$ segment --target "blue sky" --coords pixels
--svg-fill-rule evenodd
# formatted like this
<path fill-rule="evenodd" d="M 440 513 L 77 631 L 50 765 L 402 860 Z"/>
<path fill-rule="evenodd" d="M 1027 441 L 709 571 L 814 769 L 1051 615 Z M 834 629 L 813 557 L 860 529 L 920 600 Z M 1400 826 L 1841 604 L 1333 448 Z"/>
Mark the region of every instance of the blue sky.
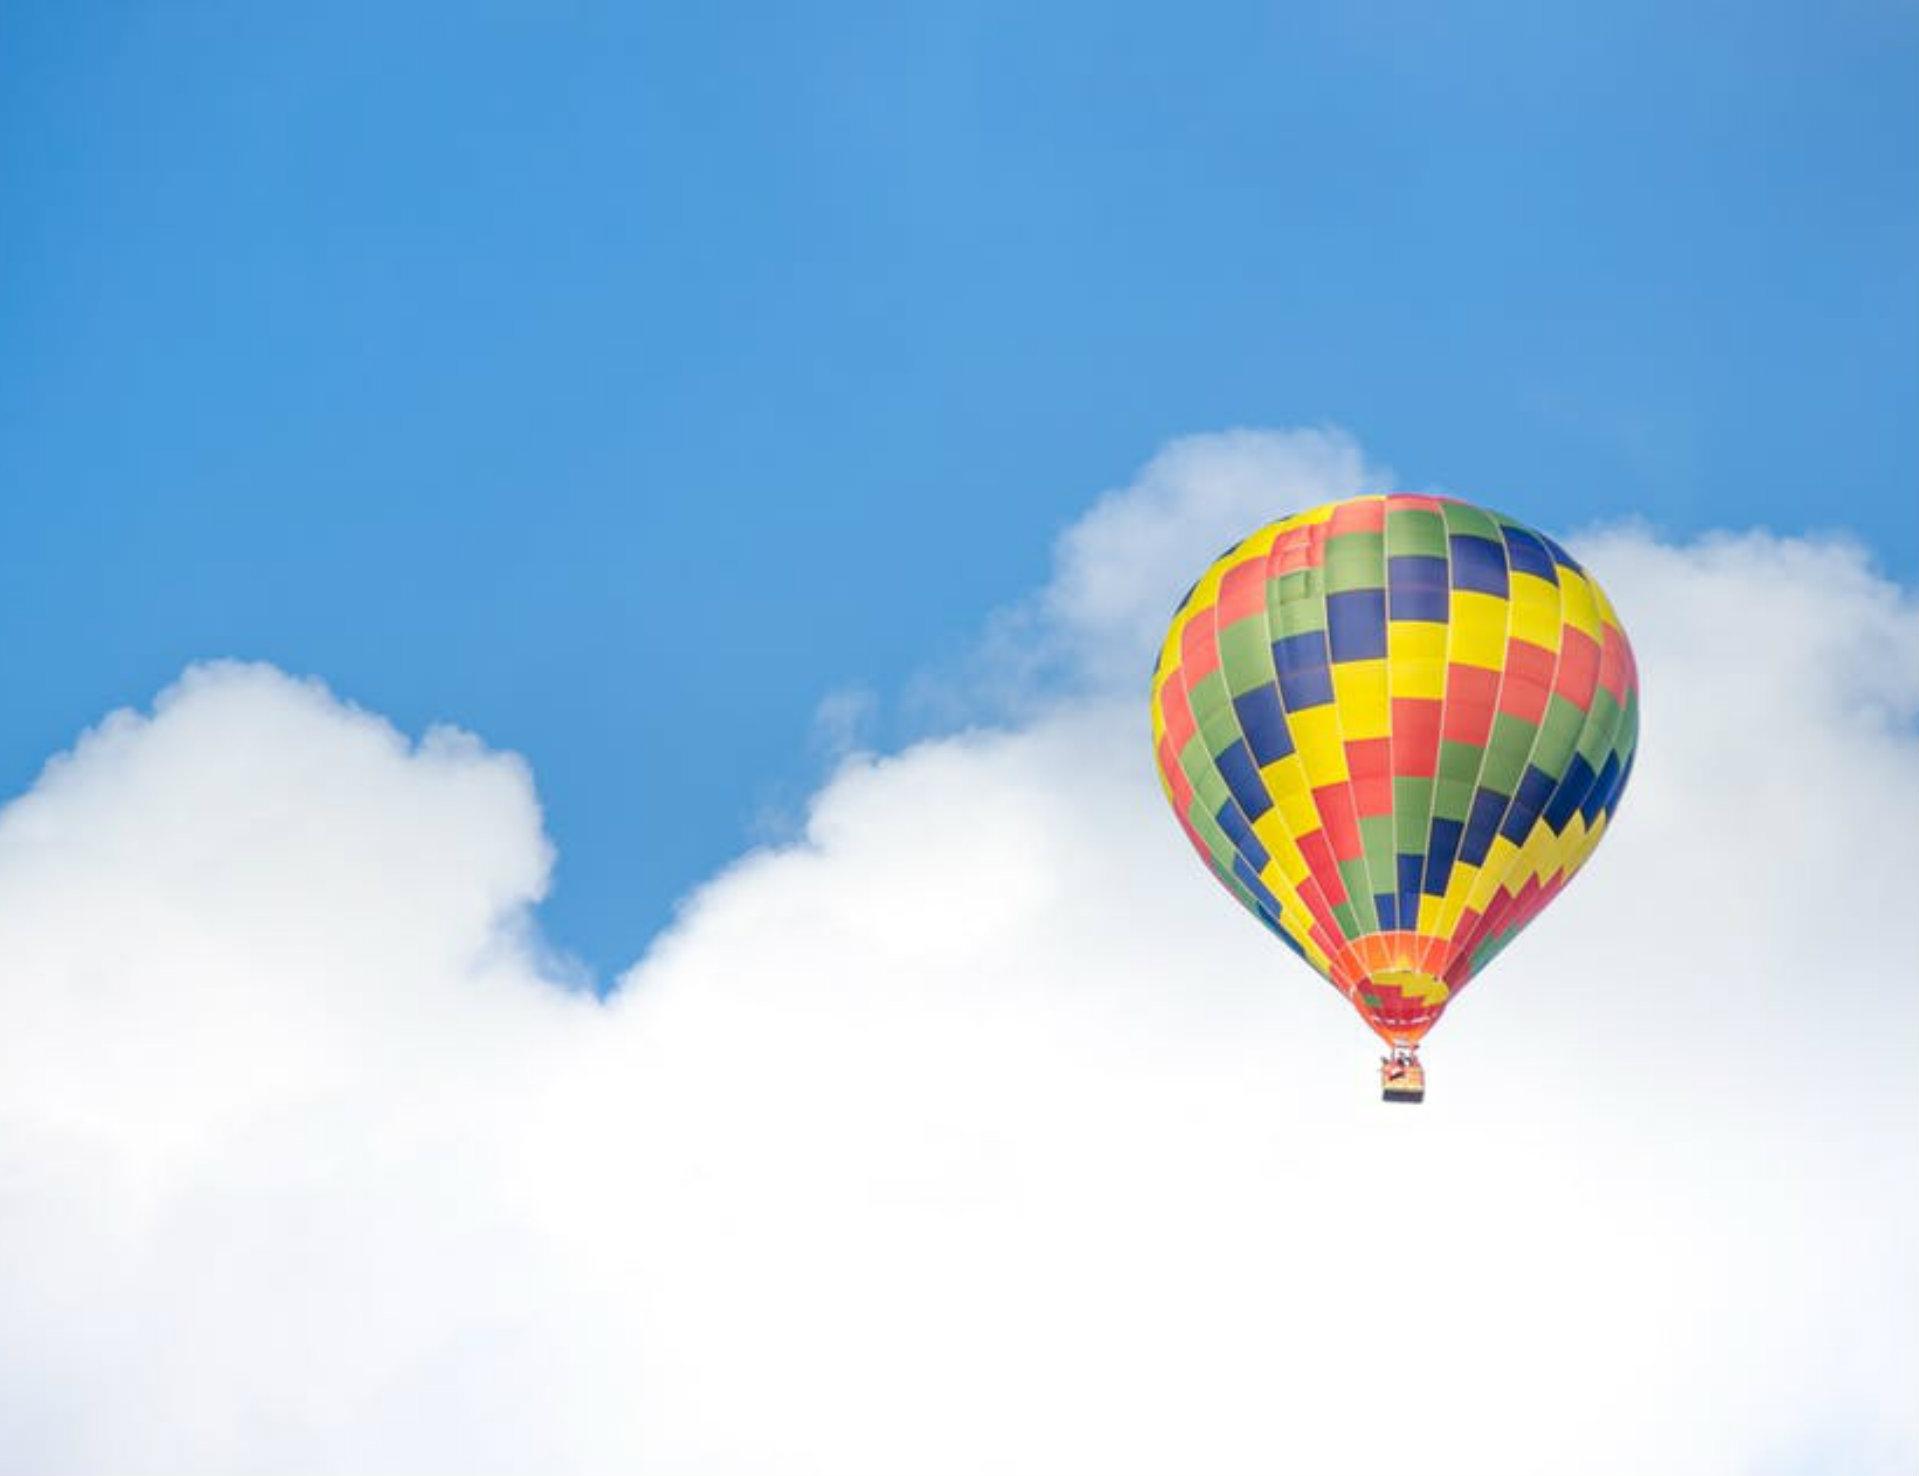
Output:
<path fill-rule="evenodd" d="M 0 787 L 22 790 L 44 758 L 114 704 L 145 701 L 193 658 L 237 654 L 311 674 L 412 729 L 449 719 L 531 759 L 562 860 L 546 916 L 555 939 L 608 972 L 631 959 L 680 895 L 817 775 L 811 715 L 835 689 L 897 690 L 914 671 L 963 651 L 988 611 L 1042 582 L 1053 535 L 1173 435 L 1235 425 L 1340 424 L 1414 484 L 1440 483 L 1558 529 L 1633 514 L 1675 531 L 1760 522 L 1788 531 L 1847 524 L 1908 584 L 1919 572 L 1919 15 L 1909 5 L 1597 6 L 1216 6 L 1172 20 L 1165 7 L 211 7 L 156 10 L 68 4 L 15 7 L 0 27 L 0 617 L 12 675 L 0 742 Z"/>

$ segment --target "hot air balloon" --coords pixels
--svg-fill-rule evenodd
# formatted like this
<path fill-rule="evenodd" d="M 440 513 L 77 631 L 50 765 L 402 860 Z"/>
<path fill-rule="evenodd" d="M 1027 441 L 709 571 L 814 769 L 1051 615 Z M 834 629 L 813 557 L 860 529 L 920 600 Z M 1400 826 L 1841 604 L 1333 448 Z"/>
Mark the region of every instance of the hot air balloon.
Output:
<path fill-rule="evenodd" d="M 1597 581 L 1554 540 L 1514 520 L 1458 500 L 1392 493 L 1326 503 L 1264 527 L 1220 555 L 1179 604 L 1154 670 L 1151 709 L 1158 774 L 1187 837 L 1219 881 L 1278 938 L 1341 991 L 1389 1048 L 1380 1070 L 1386 1100 L 1423 1100 L 1419 1043 L 1460 990 L 1569 882 L 1603 837 L 1631 771 L 1638 727 L 1637 668 L 1624 629 Z"/>

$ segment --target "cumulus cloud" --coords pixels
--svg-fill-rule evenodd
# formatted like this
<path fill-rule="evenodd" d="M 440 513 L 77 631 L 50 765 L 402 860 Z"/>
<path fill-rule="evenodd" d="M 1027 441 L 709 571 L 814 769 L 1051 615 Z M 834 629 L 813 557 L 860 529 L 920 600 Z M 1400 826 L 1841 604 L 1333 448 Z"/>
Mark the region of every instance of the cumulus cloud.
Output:
<path fill-rule="evenodd" d="M 1463 998 L 1431 1041 L 1432 1096 L 1416 1112 L 1377 1103 L 1370 1037 L 1342 1002 L 1217 893 L 1166 816 L 1150 771 L 1139 687 L 1162 619 L 1196 566 L 1259 519 L 1381 476 L 1334 433 L 1246 434 L 1179 442 L 1063 537 L 1055 578 L 1021 616 L 1056 666 L 1015 717 L 839 764 L 793 843 L 753 852 L 703 886 L 605 1001 L 570 987 L 525 922 L 551 864 L 530 776 L 516 759 L 449 732 L 411 743 L 378 718 L 264 667 L 195 668 L 147 713 L 109 717 L 0 818 L 0 1465 L 21 1471 L 1374 1472 L 1405 1459 L 1428 1471 L 1905 1472 L 1919 1460 L 1914 1076 L 1904 1063 L 1919 1012 L 1902 911 L 1919 880 L 1919 609 L 1853 546 L 1743 533 L 1678 547 L 1629 528 L 1581 541 L 1638 640 L 1648 701 L 1642 761 L 1618 825 L 1587 875 Z"/>

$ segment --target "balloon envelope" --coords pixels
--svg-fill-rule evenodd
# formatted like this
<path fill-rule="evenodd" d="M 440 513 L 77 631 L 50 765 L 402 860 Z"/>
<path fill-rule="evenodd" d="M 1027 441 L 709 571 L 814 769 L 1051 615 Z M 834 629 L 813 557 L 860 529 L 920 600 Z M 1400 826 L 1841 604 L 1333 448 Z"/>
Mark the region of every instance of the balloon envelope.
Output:
<path fill-rule="evenodd" d="M 1215 560 L 1180 604 L 1155 667 L 1151 705 L 1158 773 L 1181 825 L 1215 876 L 1283 942 L 1341 990 L 1378 1034 L 1398 1047 L 1416 1045 L 1460 988 L 1559 892 L 1603 836 L 1631 770 L 1638 725 L 1637 672 L 1624 630 L 1598 583 L 1555 541 L 1511 519 L 1452 499 L 1394 494 L 1328 503 L 1262 528 Z"/>

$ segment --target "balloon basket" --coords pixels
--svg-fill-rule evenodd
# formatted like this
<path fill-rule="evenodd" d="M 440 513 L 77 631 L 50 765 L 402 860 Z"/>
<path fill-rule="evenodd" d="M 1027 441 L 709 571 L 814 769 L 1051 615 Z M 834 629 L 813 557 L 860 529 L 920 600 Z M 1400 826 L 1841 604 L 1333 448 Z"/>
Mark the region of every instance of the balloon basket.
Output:
<path fill-rule="evenodd" d="M 1383 1059 L 1380 1066 L 1382 1095 L 1384 1102 L 1422 1102 L 1425 1094 L 1425 1076 L 1423 1066 L 1408 1052 Z"/>

